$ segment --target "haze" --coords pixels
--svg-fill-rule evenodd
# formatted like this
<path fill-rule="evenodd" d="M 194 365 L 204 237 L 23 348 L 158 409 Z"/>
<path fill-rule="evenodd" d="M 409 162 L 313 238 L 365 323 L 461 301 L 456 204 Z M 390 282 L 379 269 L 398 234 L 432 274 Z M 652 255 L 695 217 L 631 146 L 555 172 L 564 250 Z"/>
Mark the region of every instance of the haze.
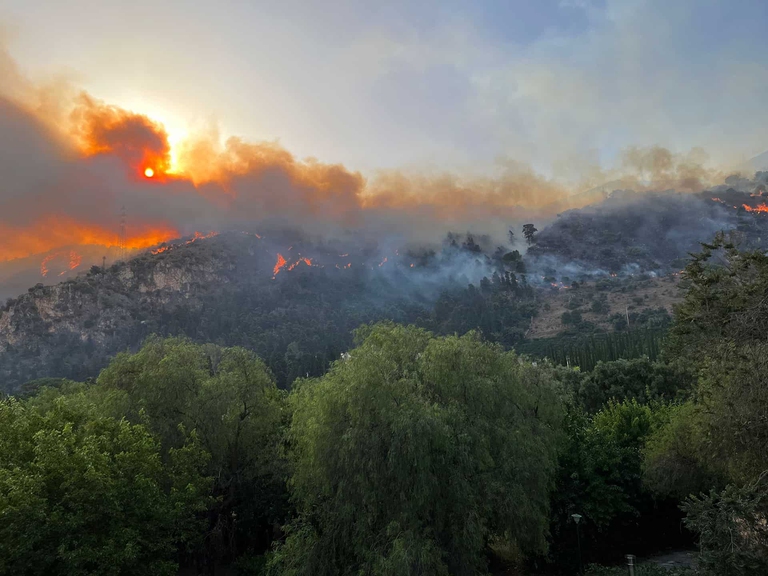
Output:
<path fill-rule="evenodd" d="M 553 0 L 470 2 L 309 2 L 305 1 L 263 2 L 199 1 L 5 0 L 0 11 L 11 51 L 23 71 L 39 81 L 62 76 L 99 98 L 163 121 L 172 141 L 215 121 L 224 135 L 238 135 L 250 140 L 275 140 L 299 157 L 309 156 L 369 173 L 382 168 L 450 169 L 458 172 L 493 173 L 502 159 L 528 163 L 538 172 L 574 179 L 598 164 L 612 166 L 624 147 L 660 145 L 678 153 L 702 146 L 715 164 L 735 164 L 765 151 L 768 39 L 764 29 L 768 8 L 763 1 Z"/>

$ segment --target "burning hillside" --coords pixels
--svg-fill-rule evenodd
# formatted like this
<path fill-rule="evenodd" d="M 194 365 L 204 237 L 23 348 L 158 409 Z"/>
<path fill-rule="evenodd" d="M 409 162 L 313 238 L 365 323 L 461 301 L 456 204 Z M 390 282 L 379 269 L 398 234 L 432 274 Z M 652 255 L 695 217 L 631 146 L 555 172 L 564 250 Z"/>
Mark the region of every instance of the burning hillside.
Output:
<path fill-rule="evenodd" d="M 136 345 L 150 333 L 187 335 L 196 339 L 248 346 L 264 357 L 283 383 L 299 375 L 318 374 L 350 344 L 350 331 L 363 323 L 384 319 L 417 323 L 442 334 L 478 329 L 487 337 L 508 346 L 519 345 L 531 330 L 540 296 L 551 291 L 574 294 L 569 303 L 599 290 L 600 282 L 642 282 L 650 275 L 679 273 L 687 255 L 719 230 L 731 231 L 747 246 L 763 246 L 768 240 L 768 216 L 756 207 L 764 205 L 757 190 L 767 175 L 759 174 L 757 179 L 703 194 L 646 194 L 618 192 L 599 205 L 566 212 L 532 237 L 532 246 L 521 255 L 517 231 L 503 244 L 486 235 L 450 234 L 432 244 L 397 241 L 386 235 L 378 238 L 356 232 L 339 232 L 336 239 L 291 230 L 203 232 L 154 246 L 129 259 L 86 268 L 87 251 L 76 247 L 51 252 L 41 264 L 47 278 L 68 279 L 52 287 L 36 286 L 0 310 L 0 374 L 12 387 L 32 378 L 55 374 L 83 378 L 96 372 L 115 351 Z M 606 316 L 602 324 L 619 322 Z M 338 339 L 329 344 L 328 333 Z M 642 313 L 631 321 L 642 322 Z"/>
<path fill-rule="evenodd" d="M 704 167 L 700 153 L 674 154 L 662 148 L 627 149 L 615 170 L 584 169 L 588 177 L 569 184 L 538 174 L 528 166 L 508 161 L 492 176 L 467 176 L 384 171 L 367 177 L 342 165 L 297 158 L 275 142 L 250 143 L 238 138 L 222 139 L 216 131 L 191 135 L 172 148 L 165 127 L 154 118 L 105 103 L 87 94 L 45 91 L 25 79 L 3 52 L 5 76 L 0 81 L 0 173 L 4 174 L 0 195 L 0 263 L 37 254 L 40 260 L 60 250 L 93 245 L 130 252 L 152 247 L 201 230 L 258 230 L 269 233 L 290 227 L 318 237 L 337 237 L 351 231 L 377 238 L 389 236 L 398 241 L 437 241 L 450 229 L 475 229 L 504 238 L 507 227 L 535 218 L 539 222 L 560 210 L 594 202 L 594 194 L 573 194 L 609 180 L 636 189 L 676 189 L 695 192 L 722 174 Z M 102 262 L 84 255 L 82 269 Z"/>
<path fill-rule="evenodd" d="M 706 241 L 719 231 L 727 231 L 735 234 L 745 248 L 768 247 L 768 207 L 763 196 L 768 179 L 768 172 L 759 172 L 754 179 L 735 179 L 701 194 L 615 192 L 604 202 L 582 209 L 565 212 L 538 234 L 536 242 L 527 253 L 528 262 L 549 276 L 568 276 L 576 279 L 583 275 L 648 273 L 667 274 L 682 269 L 689 253 L 698 251 L 701 242 Z"/>

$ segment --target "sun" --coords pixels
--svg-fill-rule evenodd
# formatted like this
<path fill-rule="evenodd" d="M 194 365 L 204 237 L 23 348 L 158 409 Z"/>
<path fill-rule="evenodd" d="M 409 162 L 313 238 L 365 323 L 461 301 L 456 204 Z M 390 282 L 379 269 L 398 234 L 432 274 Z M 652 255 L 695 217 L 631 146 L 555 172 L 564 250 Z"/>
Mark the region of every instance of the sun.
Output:
<path fill-rule="evenodd" d="M 145 177 L 150 178 L 152 178 L 154 175 L 155 174 L 153 169 L 151 167 L 147 167 L 144 171 L 144 173 Z"/>

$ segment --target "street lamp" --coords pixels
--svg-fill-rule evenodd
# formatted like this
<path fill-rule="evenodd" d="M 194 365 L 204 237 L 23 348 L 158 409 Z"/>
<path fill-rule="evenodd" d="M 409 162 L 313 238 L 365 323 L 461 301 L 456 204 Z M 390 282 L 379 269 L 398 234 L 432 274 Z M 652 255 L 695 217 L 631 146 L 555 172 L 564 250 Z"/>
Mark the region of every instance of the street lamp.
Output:
<path fill-rule="evenodd" d="M 583 575 L 583 571 L 582 556 L 580 542 L 579 523 L 582 517 L 580 514 L 572 514 L 571 517 L 574 521 L 576 526 L 577 538 L 578 549 L 579 557 L 579 573 Z"/>

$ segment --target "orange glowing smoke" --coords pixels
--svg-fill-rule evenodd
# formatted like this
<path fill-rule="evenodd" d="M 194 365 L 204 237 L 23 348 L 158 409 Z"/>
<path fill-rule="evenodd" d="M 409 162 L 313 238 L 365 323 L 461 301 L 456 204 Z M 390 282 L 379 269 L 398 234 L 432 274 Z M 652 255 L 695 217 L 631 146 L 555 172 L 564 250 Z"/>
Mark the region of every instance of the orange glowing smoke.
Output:
<path fill-rule="evenodd" d="M 162 125 L 143 115 L 131 112 L 114 106 L 110 106 L 83 93 L 78 100 L 78 104 L 70 115 L 71 131 L 83 152 L 89 156 L 100 154 L 112 154 L 121 158 L 131 167 L 139 169 L 149 178 L 168 171 L 170 167 L 170 147 L 166 132 Z"/>
<path fill-rule="evenodd" d="M 94 224 L 79 221 L 69 217 L 51 215 L 42 217 L 31 224 L 22 228 L 7 225 L 0 222 L 0 236 L 3 240 L 0 244 L 0 261 L 24 257 L 31 254 L 48 252 L 62 246 L 73 245 L 98 245 L 108 247 L 115 247 L 120 245 L 119 235 L 111 229 Z M 145 224 L 140 226 L 129 226 L 126 232 L 125 248 L 130 249 L 141 249 L 156 245 L 178 236 L 178 231 L 171 227 L 160 224 L 156 225 Z"/>
<path fill-rule="evenodd" d="M 277 260 L 275 265 L 273 269 L 273 276 L 276 276 L 279 272 L 286 264 L 286 260 L 279 252 L 277 255 Z"/>

